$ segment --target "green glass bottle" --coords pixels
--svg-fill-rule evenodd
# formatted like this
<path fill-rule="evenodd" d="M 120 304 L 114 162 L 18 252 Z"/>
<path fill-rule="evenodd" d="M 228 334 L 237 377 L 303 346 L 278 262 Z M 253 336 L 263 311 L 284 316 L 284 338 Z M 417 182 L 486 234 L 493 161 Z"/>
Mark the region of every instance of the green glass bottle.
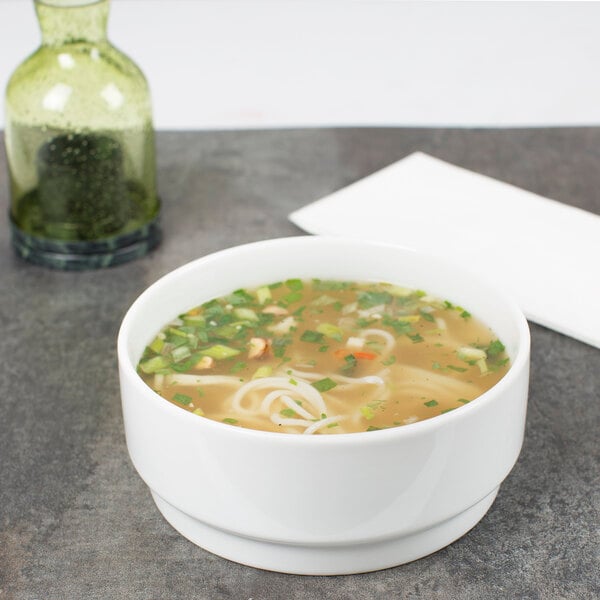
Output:
<path fill-rule="evenodd" d="M 32 262 L 56 268 L 75 270 L 111 266 L 142 256 L 158 244 L 160 237 L 158 224 L 159 202 L 156 191 L 154 141 L 150 95 L 145 77 L 136 65 L 106 40 L 109 0 L 35 0 L 35 6 L 42 33 L 42 45 L 15 70 L 7 86 L 5 139 L 11 183 L 11 218 L 13 246 L 19 255 Z"/>

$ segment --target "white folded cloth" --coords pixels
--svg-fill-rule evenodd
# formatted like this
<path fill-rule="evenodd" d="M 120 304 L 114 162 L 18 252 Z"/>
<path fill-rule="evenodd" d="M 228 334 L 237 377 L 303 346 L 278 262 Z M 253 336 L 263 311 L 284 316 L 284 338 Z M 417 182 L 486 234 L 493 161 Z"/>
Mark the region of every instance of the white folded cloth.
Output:
<path fill-rule="evenodd" d="M 291 221 L 309 233 L 347 236 L 390 242 L 444 256 L 497 283 L 514 297 L 530 320 L 600 348 L 600 216 L 546 198 L 417 152 L 351 185 L 296 211 L 289 215 Z"/>

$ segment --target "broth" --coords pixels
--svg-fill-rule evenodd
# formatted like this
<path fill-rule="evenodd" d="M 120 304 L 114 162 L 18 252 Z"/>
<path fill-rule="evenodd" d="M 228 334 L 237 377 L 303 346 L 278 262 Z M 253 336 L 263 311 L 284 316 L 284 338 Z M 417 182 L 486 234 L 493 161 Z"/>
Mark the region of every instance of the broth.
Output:
<path fill-rule="evenodd" d="M 447 300 L 431 297 L 425 292 L 382 283 L 290 279 L 251 290 L 240 290 L 193 308 L 163 328 L 145 350 L 137 369 L 148 385 L 167 400 L 192 413 L 236 426 L 286 433 L 323 434 L 361 432 L 408 425 L 462 407 L 495 385 L 510 367 L 504 346 L 492 331 L 463 308 Z"/>

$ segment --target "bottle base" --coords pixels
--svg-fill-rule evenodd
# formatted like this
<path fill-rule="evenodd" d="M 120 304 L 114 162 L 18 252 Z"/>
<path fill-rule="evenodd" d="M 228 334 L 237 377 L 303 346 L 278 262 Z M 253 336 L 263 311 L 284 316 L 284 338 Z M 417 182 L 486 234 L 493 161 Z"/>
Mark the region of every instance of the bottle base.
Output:
<path fill-rule="evenodd" d="M 112 267 L 139 258 L 147 254 L 161 242 L 161 233 L 157 219 L 135 230 L 119 236 L 99 240 L 78 242 L 54 240 L 34 236 L 20 229 L 11 218 L 12 245 L 17 255 L 27 261 L 42 266 L 61 270 L 78 271 Z"/>

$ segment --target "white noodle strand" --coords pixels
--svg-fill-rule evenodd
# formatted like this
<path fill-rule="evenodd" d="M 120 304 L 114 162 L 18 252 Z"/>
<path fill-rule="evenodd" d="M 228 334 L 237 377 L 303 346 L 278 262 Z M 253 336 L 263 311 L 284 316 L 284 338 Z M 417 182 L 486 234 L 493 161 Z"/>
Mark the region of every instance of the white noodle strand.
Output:
<path fill-rule="evenodd" d="M 270 408 L 273 401 L 280 399 L 287 406 L 292 409 L 301 416 L 307 419 L 312 419 L 315 417 L 289 396 L 287 390 L 275 390 L 266 395 L 261 404 L 260 411 L 265 414 L 268 414 Z"/>
<path fill-rule="evenodd" d="M 363 330 L 359 333 L 360 338 L 365 338 L 369 336 L 374 336 L 384 338 L 386 347 L 385 349 L 386 353 L 390 352 L 395 348 L 396 344 L 395 339 L 393 335 L 386 331 L 381 329 L 372 328 Z"/>
<path fill-rule="evenodd" d="M 326 413 L 326 407 L 323 399 L 321 395 L 316 389 L 306 382 L 298 381 L 291 383 L 288 377 L 267 377 L 248 382 L 238 389 L 232 399 L 232 405 L 235 411 L 249 412 L 241 406 L 241 403 L 247 393 L 251 391 L 268 388 L 278 388 L 290 391 L 296 392 L 317 409 L 321 413 Z"/>
<path fill-rule="evenodd" d="M 172 385 L 190 386 L 201 385 L 232 385 L 241 386 L 242 384 L 238 378 L 224 375 L 205 375 L 183 374 L 171 374 L 165 376 L 165 385 Z"/>
<path fill-rule="evenodd" d="M 317 422 L 313 423 L 304 430 L 303 434 L 313 434 L 320 429 L 329 425 L 343 420 L 347 417 L 340 415 L 337 416 L 330 417 L 322 419 Z"/>

